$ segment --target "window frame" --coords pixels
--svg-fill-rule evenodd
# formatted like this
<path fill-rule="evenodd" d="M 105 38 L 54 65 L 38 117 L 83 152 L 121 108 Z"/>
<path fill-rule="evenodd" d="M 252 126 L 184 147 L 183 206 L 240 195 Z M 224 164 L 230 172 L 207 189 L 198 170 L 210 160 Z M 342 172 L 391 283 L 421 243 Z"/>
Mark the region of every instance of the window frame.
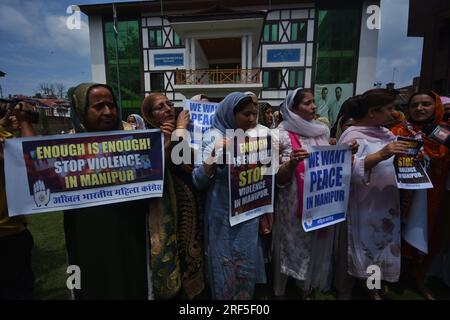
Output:
<path fill-rule="evenodd" d="M 287 87 L 289 90 L 292 89 L 296 89 L 300 87 L 303 87 L 305 82 L 305 68 L 301 67 L 303 68 L 287 68 L 288 76 L 287 74 L 288 79 L 287 80 Z M 294 73 L 294 86 L 291 86 L 291 73 Z M 301 82 L 299 85 L 299 72 L 301 72 Z"/>
<path fill-rule="evenodd" d="M 263 90 L 281 90 L 281 86 L 283 81 L 283 77 L 282 70 L 284 68 L 267 68 L 262 70 L 262 74 Z M 278 72 L 279 80 L 277 87 L 271 86 L 272 81 L 272 77 L 269 75 L 274 72 Z M 267 74 L 268 74 L 268 86 L 266 87 L 264 83 L 264 75 Z"/>
<path fill-rule="evenodd" d="M 357 8 L 359 7 L 349 6 L 338 7 L 336 6 L 320 6 L 316 8 L 316 14 L 314 36 L 315 47 L 318 49 L 314 50 L 313 65 L 314 73 L 312 79 L 312 85 L 330 83 L 353 83 L 354 93 L 356 92 L 356 85 L 359 60 L 359 52 L 361 29 L 360 27 L 355 27 L 354 42 L 354 48 L 351 50 L 344 48 L 338 49 L 334 48 L 330 49 L 326 46 L 319 49 L 321 35 L 320 34 L 319 22 L 321 11 L 336 11 L 355 10 L 355 21 L 360 21 L 363 12 Z M 331 67 L 323 67 L 319 68 L 319 61 L 322 59 L 326 60 L 328 58 L 322 54 L 325 52 L 340 52 L 345 56 L 341 56 L 341 58 L 345 58 L 346 53 L 353 51 L 352 55 L 348 57 L 348 61 L 344 59 L 340 59 L 338 64 L 339 68 L 339 73 L 329 71 L 328 75 L 321 73 L 319 71 L 323 72 L 324 69 L 328 70 Z M 348 33 L 337 37 L 333 35 L 331 35 L 332 41 L 339 41 L 348 40 Z M 342 73 L 342 69 L 349 70 L 345 65 L 349 61 L 351 61 L 354 68 L 349 74 Z M 336 67 L 336 62 L 329 55 L 327 64 Z M 330 77 L 330 74 L 339 74 L 339 79 Z"/>
<path fill-rule="evenodd" d="M 120 106 L 123 112 L 126 110 L 131 110 L 139 107 L 142 100 L 143 84 L 143 71 L 141 43 L 142 43 L 141 34 L 142 27 L 141 26 L 140 20 L 133 17 L 129 17 L 117 23 L 120 25 L 122 23 L 127 23 L 127 28 L 125 32 L 129 33 L 129 23 L 133 23 L 137 28 L 135 35 L 137 36 L 137 53 L 127 49 L 127 53 L 133 52 L 135 56 L 129 56 L 121 57 L 119 51 L 119 57 L 116 56 L 116 52 L 112 53 L 108 52 L 108 43 L 113 38 L 107 36 L 113 34 L 115 38 L 114 32 L 111 28 L 112 20 L 107 20 L 103 19 L 102 23 L 103 27 L 103 42 L 104 50 L 105 72 L 106 81 L 113 89 L 115 94 L 117 95 L 117 78 L 112 76 L 116 73 L 117 63 L 119 64 L 119 70 L 121 75 L 120 79 L 121 85 L 121 97 Z M 121 28 L 119 28 L 118 43 L 120 49 L 124 43 L 120 43 L 121 39 Z M 136 78 L 126 76 L 129 74 L 136 75 Z M 125 48 L 128 48 L 128 43 L 125 43 Z M 134 82 L 137 86 L 132 86 Z"/>
<path fill-rule="evenodd" d="M 184 45 L 183 41 L 180 36 L 176 33 L 174 29 L 172 29 L 172 43 L 174 48 L 184 47 Z M 179 44 L 176 44 L 176 39 L 178 38 L 179 40 Z"/>
<path fill-rule="evenodd" d="M 151 72 L 150 73 L 150 91 L 153 92 L 153 91 L 158 92 L 165 92 L 165 72 L 163 71 L 153 71 Z M 162 87 L 160 88 L 154 88 L 153 85 L 152 76 L 156 76 L 154 75 L 161 75 L 162 79 Z"/>
<path fill-rule="evenodd" d="M 279 42 L 280 37 L 279 33 L 280 29 L 279 21 L 266 21 L 263 28 L 263 42 L 264 44 L 277 43 Z M 275 26 L 276 26 L 277 30 L 277 33 L 276 40 L 273 40 L 273 32 L 272 27 Z M 265 37 L 265 33 L 266 27 L 269 27 L 269 40 L 266 40 Z"/>
<path fill-rule="evenodd" d="M 287 42 L 292 43 L 305 43 L 307 42 L 308 26 L 308 20 L 306 19 L 298 19 L 296 20 L 291 20 L 290 23 L 289 41 Z M 298 37 L 299 33 L 299 29 L 297 29 L 297 40 L 292 40 L 292 28 L 293 24 L 298 24 L 299 28 L 301 24 L 304 24 L 305 26 L 304 36 L 301 39 Z"/>
<path fill-rule="evenodd" d="M 149 49 L 153 49 L 164 48 L 163 34 L 163 30 L 161 26 L 159 27 L 149 27 L 147 28 L 148 38 L 148 47 Z M 153 32 L 155 33 L 156 45 L 152 45 L 151 38 L 151 33 Z M 162 43 L 158 44 L 158 32 L 160 33 L 161 37 L 161 42 Z"/>

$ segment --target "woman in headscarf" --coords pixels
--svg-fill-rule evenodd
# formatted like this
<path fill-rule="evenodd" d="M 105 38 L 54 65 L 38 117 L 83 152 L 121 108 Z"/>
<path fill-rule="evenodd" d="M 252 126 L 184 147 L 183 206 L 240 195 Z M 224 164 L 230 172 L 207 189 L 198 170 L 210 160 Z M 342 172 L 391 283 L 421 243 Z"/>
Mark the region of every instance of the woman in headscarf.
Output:
<path fill-rule="evenodd" d="M 218 164 L 210 160 L 216 157 L 215 150 L 224 149 L 224 154 L 228 143 L 226 138 L 213 143 L 203 142 L 203 154 L 211 154 L 211 158 L 205 159 L 203 164 L 195 168 L 193 172 L 193 183 L 199 190 L 207 190 L 205 209 L 205 238 L 206 272 L 208 282 L 211 293 L 213 299 L 252 299 L 256 283 L 265 283 L 264 263 L 258 231 L 259 219 L 255 218 L 238 224 L 231 228 L 229 218 L 229 205 L 228 170 L 226 165 Z M 243 93 L 234 92 L 226 96 L 217 108 L 214 118 L 212 128 L 224 138 L 227 129 L 241 129 L 245 131 L 256 127 L 257 109 L 251 98 Z"/>
<path fill-rule="evenodd" d="M 268 128 L 271 129 L 274 127 L 274 123 L 272 106 L 269 103 L 265 102 L 261 102 L 257 105 L 259 105 L 258 118 L 258 124 L 259 124 Z"/>
<path fill-rule="evenodd" d="M 274 125 L 273 128 L 277 128 L 281 122 L 282 121 L 282 117 L 279 111 L 275 111 L 273 114 Z"/>
<path fill-rule="evenodd" d="M 431 92 L 419 92 L 412 95 L 408 102 L 407 119 L 390 130 L 397 136 L 409 137 L 423 141 L 423 147 L 421 155 L 423 159 L 423 164 L 433 184 L 433 188 L 410 191 L 411 190 L 402 190 L 402 215 L 406 221 L 422 221 L 417 227 L 425 237 L 415 244 L 411 238 L 404 242 L 403 255 L 411 259 L 412 267 L 410 272 L 417 288 L 426 299 L 433 299 L 433 295 L 425 285 L 425 277 L 431 260 L 442 248 L 443 243 L 442 239 L 446 232 L 442 227 L 449 209 L 445 207 L 446 189 L 446 184 L 449 168 L 449 150 L 443 145 L 431 139 L 421 131 L 424 126 L 431 126 L 441 124 L 444 113 L 444 108 L 439 96 Z M 425 208 L 426 212 L 417 212 L 416 208 Z M 424 215 L 422 219 L 416 219 L 417 215 Z"/>
<path fill-rule="evenodd" d="M 355 140 L 360 145 L 353 161 L 349 203 L 346 220 L 348 236 L 343 239 L 348 241 L 340 258 L 344 261 L 340 270 L 342 279 L 341 286 L 337 288 L 339 298 L 351 298 L 354 278 L 365 279 L 369 278 L 368 267 L 374 265 L 380 268 L 380 280 L 392 282 L 397 282 L 400 274 L 400 204 L 393 163 L 393 155 L 405 153 L 408 143 L 396 140 L 395 136 L 383 126 L 389 125 L 394 120 L 393 115 L 396 97 L 392 92 L 385 89 L 374 89 L 366 92 L 355 100 L 350 109 L 350 114 L 355 120 L 355 124 L 344 132 L 340 137 L 339 144 L 348 143 Z M 379 291 L 374 289 L 369 291 L 371 299 L 381 299 Z"/>
<path fill-rule="evenodd" d="M 193 101 L 205 102 L 209 102 L 209 98 L 206 95 L 202 94 L 198 94 L 194 96 L 189 99 Z"/>
<path fill-rule="evenodd" d="M 171 136 L 174 131 L 177 137 L 182 137 L 189 124 L 189 111 L 182 111 L 176 120 L 174 104 L 162 93 L 154 93 L 147 96 L 142 103 L 141 112 L 149 128 L 160 128 L 165 136 L 165 164 L 164 190 L 162 198 L 154 198 L 149 200 L 149 224 L 151 244 L 151 263 L 155 297 L 161 299 L 168 299 L 176 297 L 181 289 L 181 298 L 192 299 L 200 294 L 204 289 L 203 272 L 203 221 L 200 196 L 193 191 L 192 180 L 192 166 L 186 164 L 174 165 L 172 151 L 175 145 L 184 144 L 184 150 L 189 150 L 189 141 L 183 139 L 179 142 L 171 142 Z"/>
<path fill-rule="evenodd" d="M 146 219 L 147 209 L 146 200 L 139 200 L 64 211 L 64 228 L 69 265 L 76 265 L 80 267 L 81 273 L 81 289 L 73 289 L 75 299 L 147 299 L 151 294 L 151 289 L 149 277 L 147 273 L 147 236 Z M 77 133 L 116 130 L 122 130 L 122 123 L 115 98 L 111 88 L 102 84 L 84 83 L 77 86 L 71 96 L 72 110 L 72 118 Z"/>
<path fill-rule="evenodd" d="M 145 123 L 143 118 L 140 115 L 136 114 L 130 114 L 127 118 L 127 123 L 131 124 L 132 128 L 135 130 L 141 130 L 146 129 Z"/>
<path fill-rule="evenodd" d="M 331 130 L 335 135 L 336 140 L 339 140 L 343 132 L 351 126 L 354 125 L 355 121 L 352 117 L 350 113 L 350 109 L 351 109 L 358 106 L 358 97 L 360 96 L 354 96 L 356 97 L 351 97 L 346 100 L 343 104 L 339 113 L 338 120 L 337 120 L 335 125 Z"/>
<path fill-rule="evenodd" d="M 274 238 L 273 242 L 274 250 L 273 256 L 274 266 L 274 288 L 276 297 L 284 294 L 288 276 L 296 279 L 298 287 L 303 287 L 302 295 L 305 299 L 314 288 L 325 290 L 329 288 L 331 277 L 332 249 L 334 230 L 333 226 L 306 233 L 303 229 L 301 221 L 302 216 L 304 172 L 304 159 L 308 157 L 308 146 L 328 145 L 329 137 L 329 130 L 327 126 L 315 119 L 316 107 L 313 94 L 309 89 L 296 89 L 288 94 L 281 107 L 281 112 L 283 120 L 279 126 L 279 136 L 281 163 L 276 179 L 278 188 L 278 197 L 275 209 Z"/>
<path fill-rule="evenodd" d="M 343 115 L 338 121 L 338 125 L 336 135 L 336 139 L 339 140 L 343 132 L 355 124 L 355 120 L 349 115 Z"/>

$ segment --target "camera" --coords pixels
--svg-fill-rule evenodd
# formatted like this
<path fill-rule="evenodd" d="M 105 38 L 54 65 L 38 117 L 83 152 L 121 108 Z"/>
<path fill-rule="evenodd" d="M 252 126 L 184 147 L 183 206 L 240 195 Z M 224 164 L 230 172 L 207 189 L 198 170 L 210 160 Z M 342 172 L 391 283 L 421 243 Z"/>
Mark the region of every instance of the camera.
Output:
<path fill-rule="evenodd" d="M 430 124 L 428 125 L 424 125 L 421 130 L 424 133 L 431 139 L 439 143 L 444 145 L 448 148 L 450 148 L 450 127 L 440 124 L 442 125 L 436 125 Z"/>
<path fill-rule="evenodd" d="M 31 105 L 36 106 L 37 102 L 35 100 L 29 99 L 1 99 L 1 102 L 6 103 L 8 104 L 6 108 L 0 110 L 0 118 L 4 117 L 7 111 L 8 110 L 9 110 L 13 111 L 17 104 L 21 102 L 25 102 Z M 38 123 L 39 119 L 39 114 L 37 111 L 31 110 L 22 110 L 28 115 L 30 122 L 35 124 Z"/>

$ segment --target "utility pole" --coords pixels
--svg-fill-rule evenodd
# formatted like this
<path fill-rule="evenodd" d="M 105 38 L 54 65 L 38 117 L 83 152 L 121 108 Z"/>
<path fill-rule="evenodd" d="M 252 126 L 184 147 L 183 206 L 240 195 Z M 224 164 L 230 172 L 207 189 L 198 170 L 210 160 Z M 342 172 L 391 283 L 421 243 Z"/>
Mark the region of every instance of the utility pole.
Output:
<path fill-rule="evenodd" d="M 395 73 L 398 71 L 396 67 L 393 68 L 392 82 L 395 83 L 394 79 L 395 81 Z"/>
<path fill-rule="evenodd" d="M 5 73 L 1 71 L 0 72 L 0 79 L 4 77 L 5 77 L 6 73 Z M 3 98 L 3 93 L 1 85 L 0 86 L 0 98 Z"/>
<path fill-rule="evenodd" d="M 119 110 L 121 116 L 122 114 L 122 105 L 121 92 L 120 79 L 119 64 L 119 60 L 118 39 L 118 33 L 117 18 L 117 14 L 115 4 L 112 4 L 113 12 L 113 27 L 115 35 L 115 43 L 116 63 L 117 82 L 119 105 Z"/>

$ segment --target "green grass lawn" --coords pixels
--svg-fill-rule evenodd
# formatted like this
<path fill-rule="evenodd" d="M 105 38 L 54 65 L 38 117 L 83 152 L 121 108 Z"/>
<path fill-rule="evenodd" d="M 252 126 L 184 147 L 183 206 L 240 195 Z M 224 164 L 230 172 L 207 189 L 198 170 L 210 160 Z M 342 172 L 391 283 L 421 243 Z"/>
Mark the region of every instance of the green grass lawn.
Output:
<path fill-rule="evenodd" d="M 66 272 L 67 266 L 63 225 L 63 215 L 61 212 L 32 215 L 28 217 L 29 224 L 29 228 L 34 238 L 35 246 L 33 252 L 33 267 L 36 279 L 35 290 L 35 298 L 39 300 L 56 299 L 69 299 L 70 293 L 66 286 L 66 282 L 68 275 Z M 385 287 L 387 290 L 386 298 L 390 300 L 419 300 L 424 299 L 402 280 L 399 284 L 391 284 Z M 450 299 L 450 289 L 435 279 L 430 280 L 430 287 L 439 299 Z M 255 299 L 274 299 L 270 285 L 258 286 L 255 293 Z M 293 281 L 289 281 L 285 299 L 300 299 L 298 291 Z M 330 300 L 335 299 L 335 293 L 318 293 L 314 298 L 320 300 Z M 355 288 L 354 295 L 354 299 L 367 299 L 366 293 L 360 289 Z"/>
<path fill-rule="evenodd" d="M 35 298 L 39 300 L 48 299 L 69 299 L 70 293 L 66 286 L 66 280 L 68 276 L 66 273 L 67 266 L 65 244 L 63 225 L 63 215 L 60 211 L 54 213 L 47 213 L 28 216 L 29 228 L 33 236 L 35 244 L 32 254 L 33 268 L 36 280 L 35 283 Z"/>

